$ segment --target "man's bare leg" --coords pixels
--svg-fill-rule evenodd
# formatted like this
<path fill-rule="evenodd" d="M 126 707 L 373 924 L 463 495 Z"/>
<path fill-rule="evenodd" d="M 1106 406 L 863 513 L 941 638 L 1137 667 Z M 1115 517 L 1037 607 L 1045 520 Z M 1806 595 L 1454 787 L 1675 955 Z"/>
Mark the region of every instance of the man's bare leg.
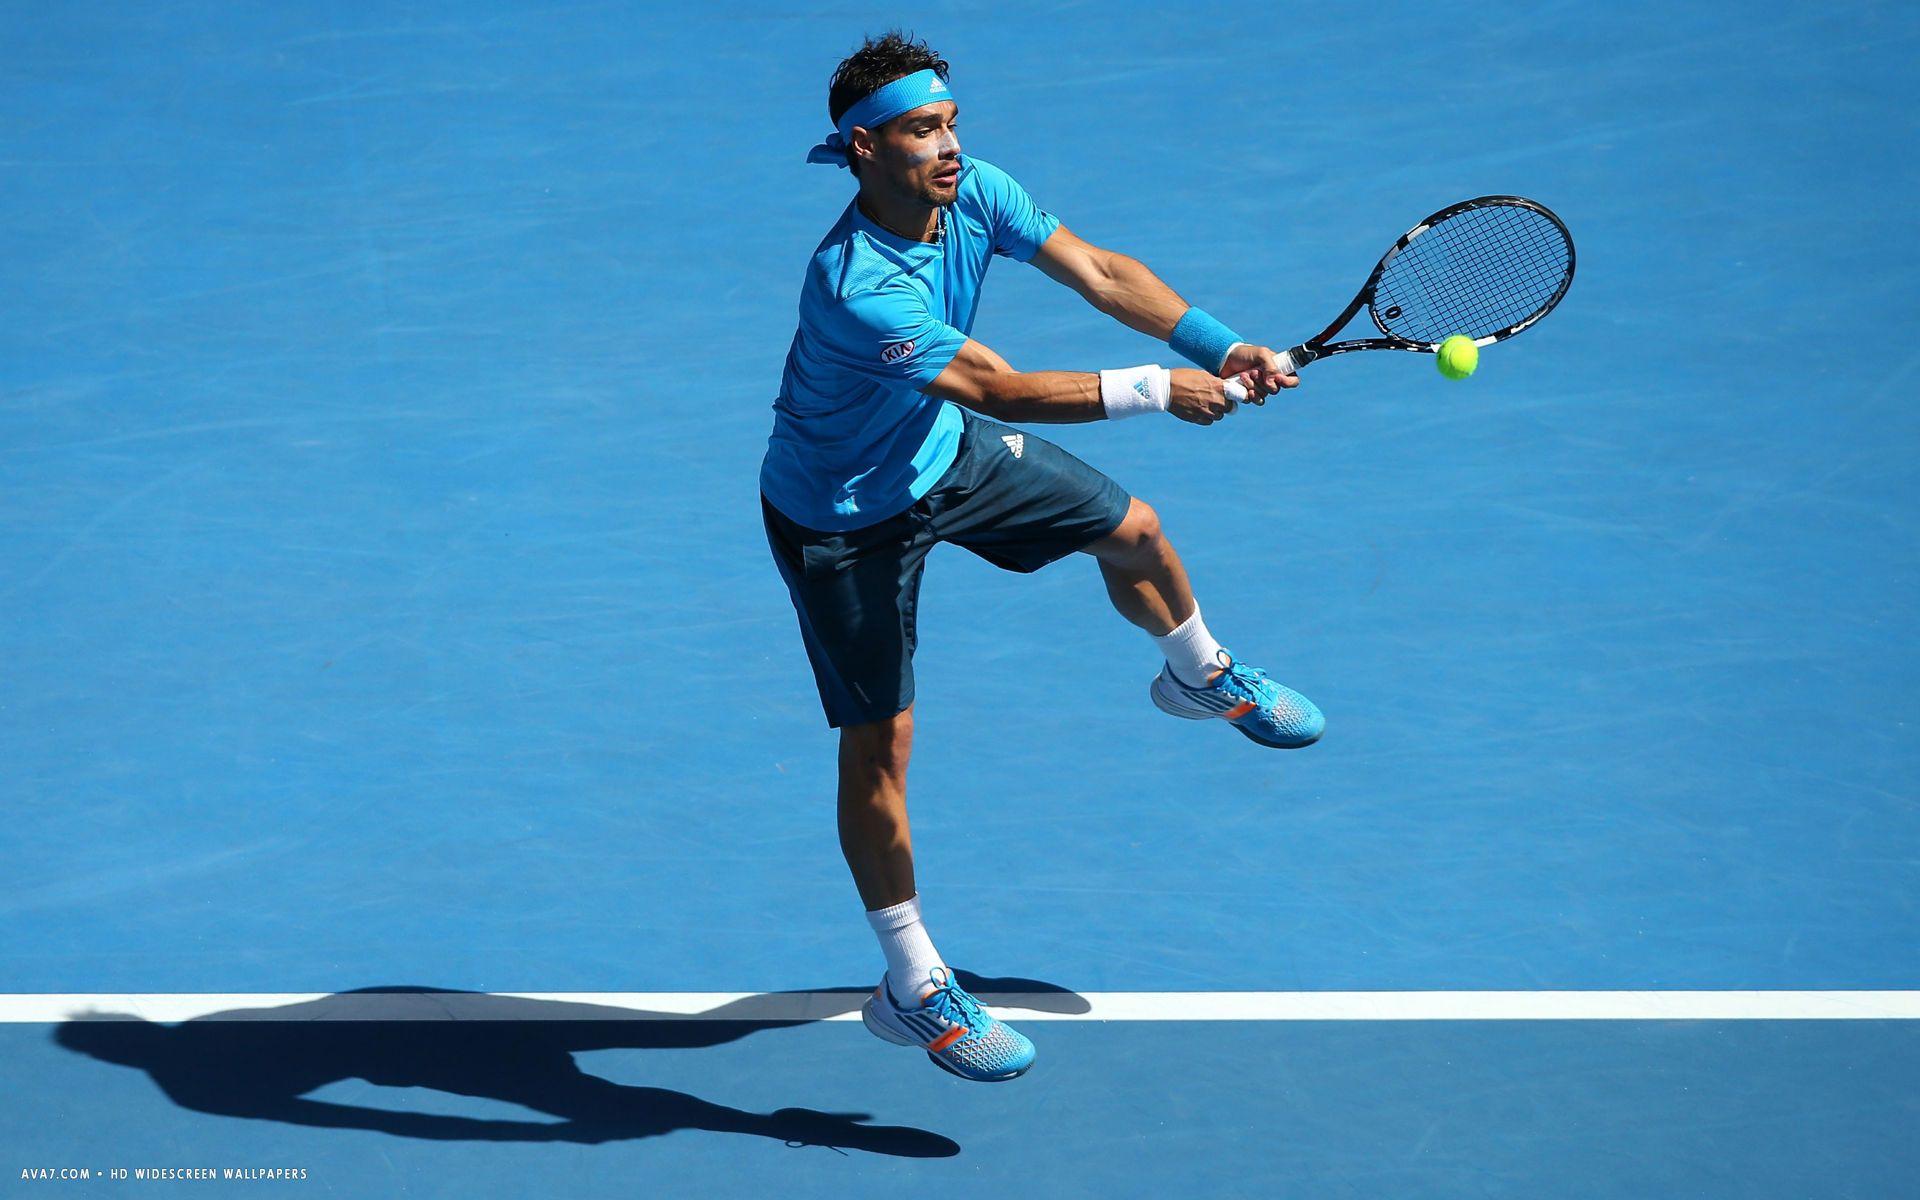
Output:
<path fill-rule="evenodd" d="M 1153 637 L 1167 664 L 1150 689 L 1153 702 L 1165 711 L 1192 720 L 1224 717 L 1249 739 L 1272 748 L 1291 749 L 1313 744 L 1324 730 L 1324 717 L 1308 698 L 1232 661 L 1207 628 L 1178 555 L 1161 530 L 1155 510 L 1137 498 L 1131 500 L 1127 516 L 1115 531 L 1086 548 L 1098 560 L 1112 603 L 1123 617 Z"/>
<path fill-rule="evenodd" d="M 906 802 L 906 773 L 911 750 L 913 724 L 911 708 L 885 720 L 843 728 L 840 747 L 838 820 L 843 853 L 887 962 L 887 986 L 896 1000 L 911 1004 L 928 989 L 931 974 L 943 964 L 922 921 L 916 886 Z"/>
<path fill-rule="evenodd" d="M 1114 608 L 1127 620 L 1155 637 L 1165 636 L 1193 615 L 1198 608 L 1180 557 L 1162 531 L 1156 511 L 1135 497 L 1124 520 L 1114 532 L 1088 546 L 1087 552 L 1097 557 Z"/>
<path fill-rule="evenodd" d="M 888 908 L 911 899 L 916 891 L 906 800 L 906 779 L 913 734 L 912 706 L 890 719 L 842 728 L 839 753 L 838 825 L 842 850 L 865 907 L 870 911 Z"/>

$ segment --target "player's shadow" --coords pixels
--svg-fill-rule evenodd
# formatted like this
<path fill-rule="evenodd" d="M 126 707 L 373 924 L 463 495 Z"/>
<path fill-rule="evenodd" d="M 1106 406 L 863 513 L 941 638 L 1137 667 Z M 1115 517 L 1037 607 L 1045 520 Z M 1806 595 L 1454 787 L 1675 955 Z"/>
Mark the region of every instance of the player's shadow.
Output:
<path fill-rule="evenodd" d="M 422 988 L 370 988 L 269 1010 L 234 1010 L 167 1025 L 124 1014 L 81 1013 L 56 1029 L 57 1044 L 98 1060 L 145 1070 L 168 1097 L 185 1108 L 212 1114 L 325 1128 L 358 1129 L 425 1139 L 589 1143 L 648 1138 L 686 1129 L 766 1137 L 797 1146 L 824 1146 L 906 1157 L 949 1157 L 961 1150 L 951 1138 L 918 1127 L 869 1125 L 870 1114 L 826 1112 L 794 1107 L 758 1114 L 666 1089 L 613 1083 L 580 1070 L 573 1056 L 581 1051 L 711 1047 L 857 1010 L 868 990 L 859 988 L 751 996 L 689 1018 L 594 1005 Z M 309 1099 L 308 1094 L 331 1083 L 352 1079 L 506 1102 L 557 1118 L 551 1122 L 438 1115 Z M 1059 1012 L 1087 1012 L 1086 1000 L 1054 985 L 1019 979 L 985 979 L 958 971 L 962 985 L 975 993 L 1020 993 L 1019 1006 Z M 899 1063 L 901 1069 L 929 1071 L 928 1086 L 948 1082 L 928 1064 Z"/>

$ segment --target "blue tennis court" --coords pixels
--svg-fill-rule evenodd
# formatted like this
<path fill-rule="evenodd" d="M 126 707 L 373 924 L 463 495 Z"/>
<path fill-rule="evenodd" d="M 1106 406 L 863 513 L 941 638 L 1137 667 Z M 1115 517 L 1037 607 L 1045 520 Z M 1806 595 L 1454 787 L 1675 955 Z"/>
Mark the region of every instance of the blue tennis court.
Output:
<path fill-rule="evenodd" d="M 6 5 L 0 55 L 0 585 L 0 1178 L 25 1195 L 70 1170 L 188 1192 L 197 1170 L 298 1170 L 259 1185 L 331 1196 L 879 1195 L 891 1187 L 1002 1195 L 1895 1197 L 1920 1194 L 1920 725 L 1920 434 L 1911 197 L 1920 185 L 1920 14 L 1900 4 L 1281 8 L 1248 4 L 770 5 Z M 801 161 L 826 128 L 826 76 L 864 34 L 905 25 L 951 59 L 965 148 L 1005 168 L 1080 236 L 1140 258 L 1186 297 L 1277 347 L 1317 331 L 1410 223 L 1456 198 L 1510 192 L 1552 204 L 1579 244 L 1579 276 L 1554 314 L 1450 383 L 1422 356 L 1358 353 L 1307 368 L 1299 389 L 1209 428 L 1152 420 L 1043 430 L 1157 508 L 1221 637 L 1321 704 L 1326 738 L 1285 754 L 1153 709 L 1154 647 L 1113 613 L 1084 555 L 1020 578 L 952 549 L 933 553 L 921 601 L 912 808 L 920 892 L 944 952 L 1040 1046 L 1027 1077 L 980 1088 L 868 1036 L 853 1013 L 882 968 L 835 838 L 835 751 L 761 522 L 756 485 L 807 257 L 852 194 L 848 176 Z M 999 263 L 972 332 L 1021 370 L 1088 370 L 1173 357 L 1022 264 Z"/>

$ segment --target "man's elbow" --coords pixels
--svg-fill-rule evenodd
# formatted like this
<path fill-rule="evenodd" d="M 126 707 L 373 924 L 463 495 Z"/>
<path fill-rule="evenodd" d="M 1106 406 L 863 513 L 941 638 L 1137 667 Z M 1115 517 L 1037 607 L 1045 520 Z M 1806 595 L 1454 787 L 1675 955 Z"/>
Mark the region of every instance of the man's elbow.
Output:
<path fill-rule="evenodd" d="M 971 398 L 961 401 L 978 414 L 994 420 L 1007 420 L 1010 405 L 1017 399 L 1020 377 L 1019 372 L 1009 371 L 987 373 L 975 380 Z"/>
<path fill-rule="evenodd" d="M 1016 399 L 1022 377 L 1010 364 L 986 347 L 970 341 L 925 390 L 935 396 L 961 405 L 985 416 L 1000 419 Z"/>
<path fill-rule="evenodd" d="M 1085 293 L 1086 298 L 1096 309 L 1109 316 L 1114 315 L 1122 306 L 1122 301 L 1128 290 L 1128 280 L 1131 273 L 1141 266 L 1137 261 L 1123 254 L 1108 251 L 1097 261 L 1089 279 L 1089 285 Z"/>

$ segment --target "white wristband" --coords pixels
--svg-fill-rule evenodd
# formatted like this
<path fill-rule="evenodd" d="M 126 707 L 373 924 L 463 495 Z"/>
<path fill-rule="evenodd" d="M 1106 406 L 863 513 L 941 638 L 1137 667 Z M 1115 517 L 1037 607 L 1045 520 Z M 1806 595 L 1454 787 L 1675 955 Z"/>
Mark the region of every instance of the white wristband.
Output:
<path fill-rule="evenodd" d="M 1167 411 L 1170 403 L 1170 370 L 1156 365 L 1147 365 L 1099 372 L 1101 398 L 1108 420 L 1118 420 L 1137 415 Z"/>

